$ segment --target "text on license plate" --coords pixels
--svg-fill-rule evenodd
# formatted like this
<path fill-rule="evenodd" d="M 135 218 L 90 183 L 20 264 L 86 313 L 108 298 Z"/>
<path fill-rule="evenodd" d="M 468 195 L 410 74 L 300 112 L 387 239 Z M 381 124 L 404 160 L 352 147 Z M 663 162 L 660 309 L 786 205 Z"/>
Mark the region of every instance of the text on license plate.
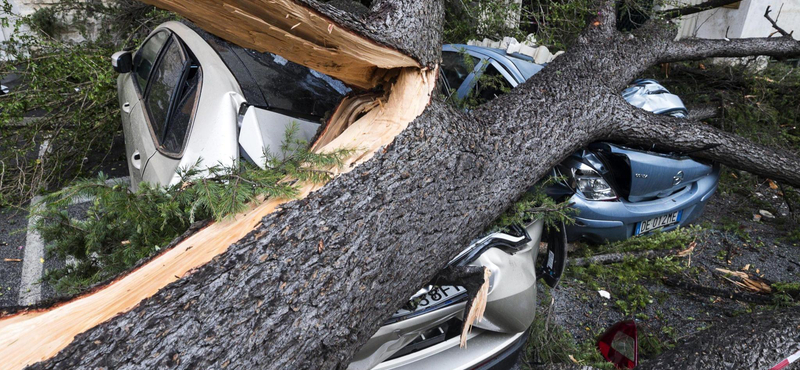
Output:
<path fill-rule="evenodd" d="M 635 235 L 642 234 L 656 229 L 675 224 L 680 222 L 682 214 L 682 210 L 660 216 L 647 220 L 641 222 L 637 225 Z"/>
<path fill-rule="evenodd" d="M 396 312 L 394 316 L 406 314 L 413 312 L 420 311 L 449 299 L 453 298 L 467 291 L 466 289 L 460 286 L 442 286 L 440 287 L 436 287 L 419 298 L 416 302 L 416 306 L 411 311 L 407 308 L 402 308 Z"/>

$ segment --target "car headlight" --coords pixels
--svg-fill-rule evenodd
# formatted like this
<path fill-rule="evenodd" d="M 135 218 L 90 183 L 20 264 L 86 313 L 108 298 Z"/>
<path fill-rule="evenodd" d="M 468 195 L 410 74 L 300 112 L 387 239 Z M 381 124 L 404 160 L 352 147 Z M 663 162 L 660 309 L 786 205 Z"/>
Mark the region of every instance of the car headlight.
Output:
<path fill-rule="evenodd" d="M 616 200 L 618 197 L 614 191 L 608 183 L 597 171 L 585 164 L 580 164 L 579 167 L 571 169 L 575 189 L 581 193 L 586 198 L 590 200 Z"/>

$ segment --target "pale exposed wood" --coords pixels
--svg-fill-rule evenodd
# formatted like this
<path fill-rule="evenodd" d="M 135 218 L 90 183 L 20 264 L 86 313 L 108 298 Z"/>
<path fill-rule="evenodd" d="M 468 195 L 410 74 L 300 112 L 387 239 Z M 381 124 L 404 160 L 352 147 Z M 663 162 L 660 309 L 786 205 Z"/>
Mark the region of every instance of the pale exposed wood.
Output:
<path fill-rule="evenodd" d="M 233 220 L 211 224 L 145 265 L 112 283 L 94 292 L 48 310 L 23 312 L 0 320 L 0 354 L 3 369 L 18 369 L 53 356 L 71 342 L 75 336 L 132 308 L 164 287 L 210 261 L 255 228 L 262 218 L 289 200 L 285 199 L 272 199 L 243 214 L 237 215 Z M 410 68 L 401 71 L 385 102 L 377 105 L 345 130 L 341 135 L 322 147 L 319 151 L 330 151 L 340 148 L 352 148 L 356 149 L 339 173 L 348 172 L 357 164 L 369 159 L 376 151 L 390 143 L 414 119 L 421 114 L 429 102 L 435 81 L 435 71 Z M 297 198 L 304 198 L 319 186 L 303 185 Z"/>
<path fill-rule="evenodd" d="M 322 15 L 291 0 L 251 0 L 247 1 L 227 0 L 222 1 L 202 0 L 197 1 L 165 0 L 143 0 L 147 3 L 183 14 L 203 29 L 238 45 L 260 51 L 268 51 L 282 56 L 289 60 L 337 78 L 349 84 L 367 89 L 375 86 L 386 70 L 402 67 L 420 67 L 418 62 L 394 49 L 376 43 L 338 26 Z"/>
<path fill-rule="evenodd" d="M 384 94 L 367 93 L 354 96 L 349 96 L 344 99 L 330 119 L 328 123 L 312 146 L 312 151 L 324 146 L 340 135 L 362 115 L 380 105 L 384 99 Z"/>

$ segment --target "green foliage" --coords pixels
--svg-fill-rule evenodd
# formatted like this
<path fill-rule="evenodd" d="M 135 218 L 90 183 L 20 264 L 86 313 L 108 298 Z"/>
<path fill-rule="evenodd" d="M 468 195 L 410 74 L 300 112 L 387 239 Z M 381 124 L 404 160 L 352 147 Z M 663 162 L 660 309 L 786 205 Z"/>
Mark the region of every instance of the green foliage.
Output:
<path fill-rule="evenodd" d="M 491 230 L 498 230 L 506 228 L 512 225 L 520 225 L 529 223 L 533 221 L 543 219 L 545 222 L 546 226 L 558 228 L 562 224 L 570 224 L 574 221 L 575 209 L 570 207 L 569 201 L 557 202 L 546 194 L 543 190 L 558 179 L 554 178 L 550 178 L 537 184 L 513 204 L 501 215 L 496 219 L 490 227 Z"/>
<path fill-rule="evenodd" d="M 46 8 L 41 8 L 34 12 L 30 17 L 30 23 L 33 29 L 44 34 L 46 36 L 55 37 L 65 30 L 65 27 L 61 20 L 57 18 L 56 11 L 52 8 L 48 7 Z"/>
<path fill-rule="evenodd" d="M 618 263 L 604 265 L 600 264 L 594 264 L 583 267 L 573 266 L 568 269 L 568 275 L 591 290 L 607 290 L 617 297 L 615 304 L 626 316 L 632 316 L 654 302 L 657 298 L 641 282 L 647 280 L 658 283 L 663 276 L 678 274 L 686 269 L 682 262 L 672 256 L 667 256 L 650 259 L 643 257 L 629 257 Z M 605 246 L 608 250 L 618 252 L 671 248 L 682 249 L 688 247 L 690 242 L 694 240 L 699 229 L 678 229 L 670 232 L 656 233 L 646 236 L 634 238 Z"/>
<path fill-rule="evenodd" d="M 564 50 L 575 41 L 588 24 L 589 20 L 596 16 L 599 2 L 592 0 L 526 0 L 524 3 L 521 26 L 527 33 L 531 32 L 535 34 L 538 42 L 554 50 Z"/>
<path fill-rule="evenodd" d="M 646 236 L 634 237 L 621 241 L 594 246 L 591 249 L 585 248 L 580 249 L 573 253 L 574 256 L 584 256 L 611 253 L 637 252 L 641 251 L 654 250 L 674 249 L 681 250 L 687 248 L 691 242 L 695 240 L 702 230 L 700 226 L 694 225 L 689 227 L 683 227 L 667 232 L 656 231 Z"/>
<path fill-rule="evenodd" d="M 138 261 L 154 254 L 189 228 L 194 221 L 212 218 L 219 220 L 246 210 L 248 205 L 264 198 L 290 198 L 296 195 L 297 189 L 294 181 L 285 181 L 290 178 L 319 183 L 330 180 L 330 173 L 313 168 L 329 168 L 341 165 L 341 159 L 351 151 L 343 150 L 328 154 L 313 154 L 306 149 L 307 143 L 292 138 L 297 125 L 287 131 L 282 158 L 268 157 L 266 171 L 245 162 L 231 167 L 216 165 L 206 169 L 197 164 L 179 172 L 182 181 L 165 189 L 142 182 L 135 194 L 125 185 L 107 183 L 107 178 L 102 174 L 94 179 L 84 180 L 44 197 L 40 220 L 35 226 L 47 244 L 49 252 L 61 258 L 73 258 L 78 264 L 47 273 L 44 279 L 62 293 L 74 294 L 97 282 L 103 281 L 130 268 Z M 85 217 L 76 217 L 69 214 L 66 208 L 80 198 L 92 200 Z"/>
<path fill-rule="evenodd" d="M 577 39 L 578 35 L 585 29 L 590 19 L 595 16 L 598 8 L 598 2 L 594 0 L 525 0 L 520 4 L 504 0 L 480 0 L 471 2 L 457 1 L 447 1 L 443 36 L 446 43 L 465 43 L 469 40 L 488 38 L 498 40 L 504 37 L 514 37 L 519 40 L 524 40 L 528 34 L 533 33 L 540 44 L 559 50 L 564 50 Z M 520 13 L 519 23 L 511 14 Z"/>
<path fill-rule="evenodd" d="M 446 8 L 443 32 L 443 39 L 445 43 L 465 43 L 471 39 L 481 39 L 485 37 L 497 39 L 507 36 L 523 39 L 526 35 L 518 27 L 514 27 L 514 21 L 510 16 L 519 11 L 520 5 L 501 0 L 482 0 L 470 1 L 448 0 L 446 4 Z"/>
<path fill-rule="evenodd" d="M 62 1 L 25 17 L 12 14 L 8 0 L 3 0 L 0 15 L 0 22 L 14 29 L 12 36 L 0 45 L 6 59 L 0 63 L 0 77 L 18 76 L 19 85 L 12 87 L 11 93 L 0 97 L 0 205 L 19 203 L 49 187 L 56 187 L 74 178 L 92 172 L 91 165 L 101 160 L 110 151 L 113 138 L 119 134 L 119 111 L 116 89 L 116 76 L 108 57 L 127 41 L 137 41 L 169 13 L 134 4 L 139 13 L 122 6 L 128 1 L 110 2 L 108 6 L 100 2 L 71 0 Z M 56 37 L 68 31 L 95 39 L 77 42 Z M 118 14 L 128 15 L 126 22 L 116 22 Z M 88 28 L 93 23 L 97 28 Z M 118 35 L 125 35 L 125 41 Z"/>

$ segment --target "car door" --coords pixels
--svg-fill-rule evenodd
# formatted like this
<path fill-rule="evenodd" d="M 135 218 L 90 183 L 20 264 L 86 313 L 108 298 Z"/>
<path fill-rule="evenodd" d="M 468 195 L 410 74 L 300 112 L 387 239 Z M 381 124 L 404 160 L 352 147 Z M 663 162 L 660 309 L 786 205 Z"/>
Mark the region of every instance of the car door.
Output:
<path fill-rule="evenodd" d="M 123 130 L 132 189 L 136 190 L 143 179 L 143 174 L 148 160 L 155 151 L 155 147 L 150 137 L 149 129 L 142 102 L 150 75 L 160 53 L 170 37 L 169 30 L 160 30 L 149 37 L 134 55 L 132 72 L 120 76 L 118 81 L 120 104 L 122 115 Z"/>
<path fill-rule="evenodd" d="M 168 185 L 175 176 L 183 150 L 183 145 L 187 135 L 198 94 L 200 74 L 199 64 L 192 58 L 181 41 L 174 34 L 167 43 L 150 75 L 146 93 L 142 101 L 152 146 L 151 152 L 147 153 L 149 159 L 142 173 L 143 181 L 164 186 Z"/>
<path fill-rule="evenodd" d="M 516 81 L 508 71 L 499 63 L 492 59 L 488 58 L 482 60 L 475 72 L 473 72 L 474 77 L 465 82 L 463 88 L 465 88 L 464 95 L 465 97 L 469 96 L 472 104 L 475 106 L 483 104 L 509 91 L 518 85 Z M 463 93 L 460 88 L 459 94 Z"/>
<path fill-rule="evenodd" d="M 470 54 L 466 50 L 458 51 L 452 51 L 445 49 L 442 54 L 441 79 L 447 99 L 456 98 L 460 100 L 464 98 L 468 93 L 468 91 L 474 77 L 474 72 L 481 67 L 482 59 Z M 451 47 L 450 49 L 456 50 Z"/>

